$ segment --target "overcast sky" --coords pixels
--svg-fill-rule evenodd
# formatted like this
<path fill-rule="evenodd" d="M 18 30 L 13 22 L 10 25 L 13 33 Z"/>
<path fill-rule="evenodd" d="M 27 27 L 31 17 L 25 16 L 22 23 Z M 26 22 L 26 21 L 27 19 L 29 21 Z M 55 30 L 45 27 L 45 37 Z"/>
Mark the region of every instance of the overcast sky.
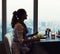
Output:
<path fill-rule="evenodd" d="M 49 22 L 54 21 L 60 21 L 60 0 L 38 0 L 38 22 L 43 21 L 51 21 Z M 33 0 L 8 0 L 7 5 L 8 3 L 8 7 L 6 8 L 8 8 L 8 12 L 9 12 L 9 10 L 11 15 L 12 11 L 15 11 L 13 10 L 20 8 L 18 7 L 22 7 L 26 9 L 28 13 L 28 16 L 30 17 L 27 17 L 31 19 L 33 16 L 33 8 L 32 10 L 33 6 Z M 13 3 L 14 1 L 14 5 Z M 10 6 L 9 7 L 9 5 L 10 5 Z M 10 16 L 10 15 L 9 14 L 9 16 Z"/>
<path fill-rule="evenodd" d="M 48 20 L 48 21 L 60 21 L 60 0 L 38 0 L 38 19 L 39 21 L 47 21 Z M 10 16 L 8 18 L 11 17 L 10 15 L 12 14 L 12 13 L 15 9 L 18 9 L 19 7 L 25 7 L 26 9 L 29 12 L 30 16 L 33 15 L 33 13 L 31 15 L 30 12 L 33 12 L 33 10 L 31 10 L 33 6 L 32 5 L 31 3 L 33 3 L 32 0 L 29 0 L 29 1 L 28 0 L 25 1 L 24 0 L 8 0 L 8 2 L 7 2 L 8 5 L 7 8 L 10 8 L 7 10 L 9 14 L 7 15 Z M 1 20 L 1 0 L 0 0 L 0 20 Z M 23 1 L 24 1 L 24 5 L 19 5 L 19 3 L 22 4 Z M 30 6 L 26 4 L 30 4 Z M 31 8 L 29 8 L 30 6 L 32 6 Z M 15 7 L 14 5 L 16 5 Z M 17 1 L 19 1 L 17 2 Z M 11 5 L 9 6 L 9 5 Z M 31 9 L 29 10 L 29 9 Z M 26 2 L 26 3 L 25 2 Z M 14 3 L 14 4 L 13 4 Z M 25 6 L 24 5 L 25 5 Z M 27 5 L 27 6 L 26 6 Z M 28 7 L 28 8 L 27 7 Z M 28 9 L 29 8 L 29 9 Z M 8 20 L 9 20 L 9 19 Z"/>
<path fill-rule="evenodd" d="M 24 8 L 26 11 L 28 16 L 27 17 L 27 21 L 33 20 L 33 0 L 7 0 L 7 20 L 8 22 L 10 18 L 11 20 L 13 13 L 12 15 L 13 12 L 18 10 L 20 8 Z"/>
<path fill-rule="evenodd" d="M 60 21 L 60 0 L 39 0 L 38 3 L 39 7 L 38 5 L 38 15 L 39 21 Z"/>

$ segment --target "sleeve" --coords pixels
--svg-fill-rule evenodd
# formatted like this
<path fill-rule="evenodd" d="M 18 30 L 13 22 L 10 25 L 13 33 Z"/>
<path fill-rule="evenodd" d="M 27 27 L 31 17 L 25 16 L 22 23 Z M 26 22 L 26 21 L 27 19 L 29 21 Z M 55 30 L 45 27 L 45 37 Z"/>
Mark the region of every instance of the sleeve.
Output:
<path fill-rule="evenodd" d="M 23 37 L 23 33 L 24 29 L 22 25 L 23 24 L 17 23 L 15 26 L 15 31 L 19 41 L 22 41 Z"/>

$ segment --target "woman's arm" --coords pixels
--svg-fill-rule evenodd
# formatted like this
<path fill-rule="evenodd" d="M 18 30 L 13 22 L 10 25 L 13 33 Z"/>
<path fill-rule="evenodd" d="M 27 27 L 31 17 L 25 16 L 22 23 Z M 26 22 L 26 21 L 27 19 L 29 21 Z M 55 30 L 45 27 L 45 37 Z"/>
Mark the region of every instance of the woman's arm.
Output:
<path fill-rule="evenodd" d="M 33 36 L 38 34 L 38 32 L 36 32 L 34 33 L 26 36 L 29 37 L 33 37 Z"/>

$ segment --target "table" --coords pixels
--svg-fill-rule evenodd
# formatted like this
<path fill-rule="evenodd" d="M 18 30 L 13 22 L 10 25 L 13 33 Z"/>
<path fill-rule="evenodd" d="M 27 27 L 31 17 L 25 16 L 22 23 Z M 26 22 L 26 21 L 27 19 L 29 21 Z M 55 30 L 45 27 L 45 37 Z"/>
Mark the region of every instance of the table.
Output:
<path fill-rule="evenodd" d="M 54 39 L 51 38 L 51 36 L 44 38 L 34 38 L 25 40 L 24 42 L 35 42 L 33 41 L 38 42 L 60 42 L 60 37 L 59 39 L 56 35 Z"/>
<path fill-rule="evenodd" d="M 60 42 L 60 37 L 59 39 L 56 35 L 55 38 L 55 39 L 50 38 L 52 37 L 48 37 L 45 39 L 40 39 L 40 42 Z"/>
<path fill-rule="evenodd" d="M 49 37 L 48 37 L 45 39 L 40 39 L 40 43 L 39 43 L 41 47 L 45 48 L 50 54 L 60 54 L 60 37 L 59 39 L 56 35 L 54 40 L 53 38 L 52 40 L 51 36 Z"/>
<path fill-rule="evenodd" d="M 35 53 L 31 53 L 33 54 L 38 53 L 36 52 L 41 53 L 39 52 L 40 48 L 41 48 L 47 51 L 48 53 L 53 54 L 58 54 L 59 53 L 60 54 L 60 49 L 59 51 L 60 47 L 60 37 L 59 39 L 56 35 L 54 40 L 53 38 L 52 40 L 51 36 L 49 37 L 48 37 L 45 39 L 43 39 L 43 38 L 35 42 L 35 40 L 38 40 L 36 39 L 28 40 L 36 43 L 33 43 L 32 51 Z M 35 50 L 36 51 L 34 51 L 34 50 Z"/>

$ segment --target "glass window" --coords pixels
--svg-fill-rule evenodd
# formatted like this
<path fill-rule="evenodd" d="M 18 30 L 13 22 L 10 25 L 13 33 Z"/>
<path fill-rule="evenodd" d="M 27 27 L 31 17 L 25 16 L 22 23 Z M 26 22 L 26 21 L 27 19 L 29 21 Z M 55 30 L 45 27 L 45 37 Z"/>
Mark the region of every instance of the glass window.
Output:
<path fill-rule="evenodd" d="M 30 34 L 31 33 L 33 32 L 33 0 L 7 0 L 7 32 L 11 32 L 12 28 L 11 27 L 11 21 L 12 17 L 13 13 L 12 15 L 13 11 L 20 9 L 18 8 L 23 8 L 27 11 L 28 17 L 27 15 L 27 20 L 25 20 L 25 23 L 27 26 Z"/>
<path fill-rule="evenodd" d="M 39 32 L 44 34 L 45 33 L 45 29 L 48 28 L 50 28 L 52 32 L 58 33 L 56 32 L 60 31 L 60 0 L 38 0 L 38 30 Z"/>
<path fill-rule="evenodd" d="M 0 41 L 2 41 L 2 0 L 0 0 Z"/>

